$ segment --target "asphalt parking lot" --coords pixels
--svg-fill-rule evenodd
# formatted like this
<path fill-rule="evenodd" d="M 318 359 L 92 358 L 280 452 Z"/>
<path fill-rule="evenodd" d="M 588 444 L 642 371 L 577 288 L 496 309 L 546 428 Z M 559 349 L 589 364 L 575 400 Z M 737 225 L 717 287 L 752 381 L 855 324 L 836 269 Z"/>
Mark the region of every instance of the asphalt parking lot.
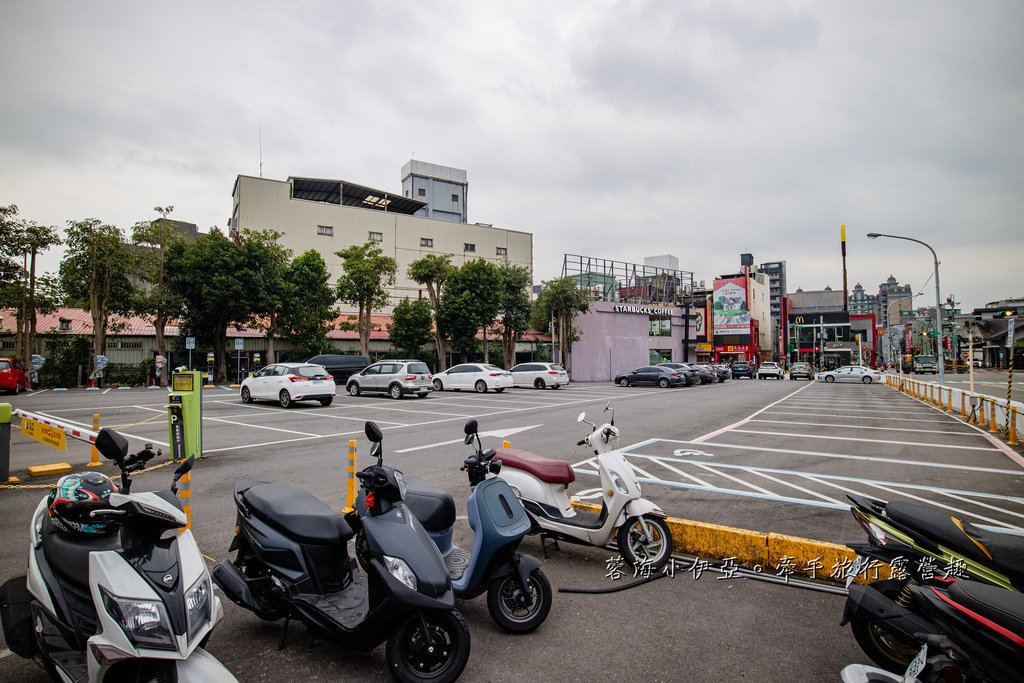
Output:
<path fill-rule="evenodd" d="M 205 553 L 218 560 L 225 556 L 235 519 L 230 493 L 237 478 L 256 478 L 302 486 L 338 508 L 343 505 L 346 441 L 358 438 L 361 466 L 367 463 L 363 421 L 373 418 L 385 431 L 385 461 L 449 490 L 463 511 L 469 485 L 458 469 L 468 450 L 461 442 L 463 422 L 477 417 L 486 448 L 509 438 L 515 447 L 565 459 L 577 467 L 573 494 L 599 485 L 586 455 L 573 450 L 588 429 L 574 421 L 580 410 L 599 423 L 606 403 L 612 401 L 626 454 L 646 482 L 643 491 L 671 516 L 839 542 L 863 536 L 842 503 L 847 492 L 928 500 L 995 528 L 1020 531 L 1024 525 L 1024 470 L 1008 453 L 975 428 L 884 386 L 823 385 L 803 382 L 735 380 L 724 384 L 674 389 L 622 388 L 607 384 L 575 384 L 557 391 L 509 390 L 500 395 L 442 392 L 421 400 L 339 395 L 333 406 L 303 405 L 287 411 L 270 404 L 242 405 L 233 390 L 213 389 L 204 392 L 205 459 L 196 466 L 193 485 L 194 531 Z M 848 630 L 839 628 L 842 596 L 743 579 L 722 580 L 712 573 L 684 572 L 638 588 L 604 595 L 557 593 L 550 617 L 536 633 L 521 637 L 506 636 L 490 621 L 483 599 L 460 604 L 471 626 L 473 649 L 464 680 L 550 680 L 555 677 L 606 677 L 619 673 L 651 680 L 837 680 L 841 666 L 864 659 Z M 276 651 L 281 629 L 229 604 L 209 647 L 241 680 L 270 681 L 298 678 L 336 681 L 385 680 L 383 649 L 354 655 L 310 636 L 301 626 L 293 626 L 284 651 Z M 163 392 L 150 390 L 42 393 L 11 397 L 14 406 L 87 425 L 98 411 L 103 425 L 120 428 L 138 446 L 147 439 L 166 450 L 167 428 Z M 563 545 L 544 562 L 553 587 L 611 587 L 609 551 Z M 24 572 L 26 528 L 33 507 L 45 490 L 0 490 L 3 578 Z M 15 433 L 12 440 L 12 473 L 29 465 L 66 460 L 78 468 L 90 458 L 84 444 L 60 453 Z M 31 663 L 0 653 L 0 679 L 41 682 L 45 677 Z M 167 469 L 140 476 L 138 490 L 162 488 L 170 484 Z M 455 538 L 465 547 L 471 538 L 467 523 L 459 521 Z M 539 541 L 528 537 L 521 550 L 542 558 Z"/>

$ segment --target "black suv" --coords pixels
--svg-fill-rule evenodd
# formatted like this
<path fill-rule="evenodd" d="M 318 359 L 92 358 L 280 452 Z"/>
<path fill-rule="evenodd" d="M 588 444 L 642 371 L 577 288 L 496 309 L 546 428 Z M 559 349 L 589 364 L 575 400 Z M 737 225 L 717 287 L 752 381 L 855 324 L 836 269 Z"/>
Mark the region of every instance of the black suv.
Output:
<path fill-rule="evenodd" d="M 749 362 L 745 361 L 737 361 L 732 363 L 731 367 L 732 377 L 735 379 L 742 377 L 753 379 L 754 373 L 753 369 Z"/>
<path fill-rule="evenodd" d="M 333 377 L 336 385 L 345 385 L 350 376 L 363 370 L 371 364 L 371 360 L 368 356 L 358 355 L 326 354 L 313 356 L 303 362 L 323 366 Z"/>

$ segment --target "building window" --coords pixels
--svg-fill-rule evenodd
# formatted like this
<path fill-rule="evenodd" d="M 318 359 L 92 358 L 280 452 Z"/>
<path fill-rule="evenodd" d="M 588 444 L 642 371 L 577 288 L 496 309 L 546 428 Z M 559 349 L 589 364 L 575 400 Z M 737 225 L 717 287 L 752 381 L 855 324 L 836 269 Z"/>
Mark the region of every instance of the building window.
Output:
<path fill-rule="evenodd" d="M 507 248 L 505 247 L 497 247 L 496 250 L 496 255 L 499 256 L 507 256 Z"/>
<path fill-rule="evenodd" d="M 59 327 L 60 331 L 70 331 L 71 327 L 71 320 L 64 318 L 59 318 Z"/>
<path fill-rule="evenodd" d="M 433 238 L 420 238 L 420 247 L 431 248 L 433 247 Z"/>
<path fill-rule="evenodd" d="M 426 196 L 426 192 L 425 188 L 418 188 L 417 192 L 419 197 L 424 197 Z"/>
<path fill-rule="evenodd" d="M 671 328 L 671 318 L 668 316 L 650 316 L 650 330 L 649 335 L 661 337 L 664 336 L 670 337 L 672 335 Z"/>
<path fill-rule="evenodd" d="M 333 236 L 333 226 L 319 225 L 317 227 L 317 234 L 323 236 Z"/>
<path fill-rule="evenodd" d="M 120 349 L 142 349 L 142 341 L 120 341 Z"/>
<path fill-rule="evenodd" d="M 11 349 L 15 348 L 15 344 L 14 340 L 3 340 L 0 344 L 0 348 Z"/>
<path fill-rule="evenodd" d="M 452 194 L 452 202 L 454 203 L 458 203 L 459 199 L 458 195 L 456 194 Z"/>
<path fill-rule="evenodd" d="M 464 243 L 464 252 L 475 252 L 476 250 L 476 245 L 472 243 Z"/>
<path fill-rule="evenodd" d="M 383 242 L 383 234 L 380 232 L 369 231 L 369 241 L 374 242 Z"/>

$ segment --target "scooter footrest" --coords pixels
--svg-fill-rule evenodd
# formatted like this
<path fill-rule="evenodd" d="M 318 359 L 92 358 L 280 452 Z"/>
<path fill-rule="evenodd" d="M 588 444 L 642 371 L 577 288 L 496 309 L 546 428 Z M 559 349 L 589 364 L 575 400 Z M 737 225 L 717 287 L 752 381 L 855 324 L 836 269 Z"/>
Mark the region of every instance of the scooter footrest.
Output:
<path fill-rule="evenodd" d="M 444 558 L 451 580 L 456 581 L 462 578 L 471 561 L 471 553 L 457 546 L 453 546 L 452 550 Z"/>
<path fill-rule="evenodd" d="M 349 587 L 343 590 L 331 593 L 321 594 L 313 594 L 303 593 L 295 596 L 295 600 L 311 607 L 322 614 L 327 618 L 341 624 L 350 629 L 361 623 L 369 612 L 369 599 L 366 577 L 362 571 L 353 573 L 353 580 Z"/>

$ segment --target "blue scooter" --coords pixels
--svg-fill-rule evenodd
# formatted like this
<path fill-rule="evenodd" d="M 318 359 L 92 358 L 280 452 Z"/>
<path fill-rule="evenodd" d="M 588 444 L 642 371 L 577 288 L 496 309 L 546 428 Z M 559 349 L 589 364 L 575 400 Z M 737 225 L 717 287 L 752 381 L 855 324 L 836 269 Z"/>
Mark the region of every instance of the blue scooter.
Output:
<path fill-rule="evenodd" d="M 493 460 L 495 449 L 482 450 L 476 419 L 471 419 L 465 425 L 466 445 L 476 444 L 475 453 L 466 459 L 461 470 L 467 472 L 472 491 L 467 502 L 469 524 L 474 532 L 472 553 L 452 544 L 452 532 L 456 515 L 454 501 L 449 494 L 416 477 L 407 477 L 406 504 L 431 536 L 445 560 L 457 599 L 473 599 L 486 591 L 490 616 L 505 630 L 514 634 L 527 633 L 537 628 L 546 618 L 551 607 L 552 590 L 537 558 L 516 552 L 521 541 L 531 530 L 531 522 L 520 502 L 506 482 L 499 478 L 486 478 L 489 473 L 497 474 L 502 464 Z"/>

